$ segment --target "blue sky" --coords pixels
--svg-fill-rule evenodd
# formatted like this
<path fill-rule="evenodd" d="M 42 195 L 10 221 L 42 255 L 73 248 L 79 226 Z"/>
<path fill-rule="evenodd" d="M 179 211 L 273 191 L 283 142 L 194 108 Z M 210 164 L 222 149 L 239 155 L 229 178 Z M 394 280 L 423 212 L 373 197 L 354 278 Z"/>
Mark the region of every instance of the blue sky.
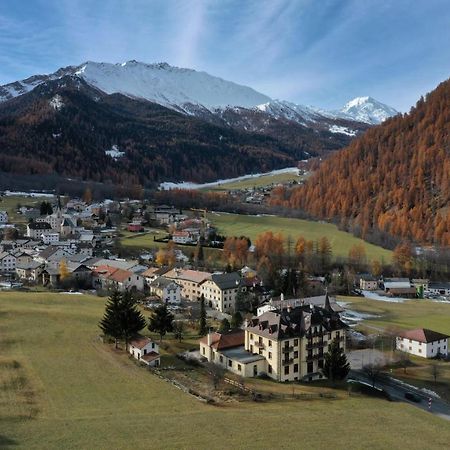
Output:
<path fill-rule="evenodd" d="M 419 97 L 450 76 L 450 0 L 175 0 L 0 0 L 0 85 L 38 73 L 50 73 L 62 66 L 79 64 L 87 60 L 113 62 L 121 62 L 134 59 L 146 62 L 167 62 L 174 65 L 202 70 L 229 80 L 248 85 L 272 97 L 327 108 L 337 108 L 355 96 L 369 95 L 402 111 L 407 111 Z"/>

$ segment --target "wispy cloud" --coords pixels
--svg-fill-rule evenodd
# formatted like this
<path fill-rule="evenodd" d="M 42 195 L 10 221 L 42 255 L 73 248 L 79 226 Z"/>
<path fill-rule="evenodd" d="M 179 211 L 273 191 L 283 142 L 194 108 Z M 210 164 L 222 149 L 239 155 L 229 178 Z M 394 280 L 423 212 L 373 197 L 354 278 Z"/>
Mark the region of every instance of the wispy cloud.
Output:
<path fill-rule="evenodd" d="M 251 86 L 273 97 L 331 108 L 338 107 L 353 96 L 369 94 L 401 110 L 407 110 L 419 96 L 450 75 L 450 11 L 447 0 L 428 0 L 424 2 L 405 0 L 368 2 L 357 0 L 175 0 L 107 0 L 95 2 L 88 0 L 26 0 L 26 7 L 16 0 L 1 0 L 0 12 L 0 84 L 38 73 L 54 71 L 58 67 L 90 60 L 117 62 L 133 59 L 151 62 L 158 61 L 204 70 L 218 76 Z"/>

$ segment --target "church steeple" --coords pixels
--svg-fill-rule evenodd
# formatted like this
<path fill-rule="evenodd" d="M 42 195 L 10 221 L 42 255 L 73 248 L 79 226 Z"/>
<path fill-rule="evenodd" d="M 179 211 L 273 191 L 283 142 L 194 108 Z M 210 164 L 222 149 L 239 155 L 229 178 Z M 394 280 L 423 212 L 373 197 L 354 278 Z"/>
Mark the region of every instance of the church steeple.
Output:
<path fill-rule="evenodd" d="M 328 290 L 326 289 L 325 303 L 324 308 L 326 311 L 330 312 L 334 312 L 331 306 L 330 299 L 329 300 Z"/>

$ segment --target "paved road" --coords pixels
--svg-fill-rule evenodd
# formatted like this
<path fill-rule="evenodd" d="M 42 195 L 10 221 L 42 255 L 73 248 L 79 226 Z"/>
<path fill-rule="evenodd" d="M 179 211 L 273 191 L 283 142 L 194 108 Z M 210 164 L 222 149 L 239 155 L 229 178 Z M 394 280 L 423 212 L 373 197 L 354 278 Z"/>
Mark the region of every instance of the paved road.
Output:
<path fill-rule="evenodd" d="M 411 405 L 422 409 L 428 411 L 445 419 L 450 421 L 450 405 L 446 402 L 436 397 L 432 397 L 432 402 L 431 409 L 428 408 L 428 402 L 430 395 L 423 391 L 415 387 L 406 384 L 394 378 L 384 375 L 376 379 L 374 386 L 377 388 L 383 389 L 390 397 L 393 401 L 402 401 Z M 359 370 L 351 370 L 348 378 L 364 382 L 372 385 L 372 380 L 364 373 Z M 406 399 L 404 394 L 408 392 L 413 393 L 421 399 L 421 401 L 417 403 Z"/>

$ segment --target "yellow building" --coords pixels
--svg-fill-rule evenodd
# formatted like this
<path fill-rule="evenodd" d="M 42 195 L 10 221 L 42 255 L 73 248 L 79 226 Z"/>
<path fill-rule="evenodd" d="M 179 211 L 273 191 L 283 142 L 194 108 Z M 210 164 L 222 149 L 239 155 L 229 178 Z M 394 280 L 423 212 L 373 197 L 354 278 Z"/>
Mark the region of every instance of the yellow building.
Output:
<path fill-rule="evenodd" d="M 265 373 L 274 380 L 281 381 L 311 380 L 323 377 L 324 357 L 328 350 L 328 346 L 334 339 L 338 340 L 341 348 L 345 349 L 345 334 L 346 326 L 340 319 L 339 314 L 332 309 L 328 297 L 324 307 L 312 306 L 307 305 L 264 312 L 262 315 L 254 317 L 246 322 L 245 329 L 231 334 L 211 333 L 200 341 L 200 354 L 210 361 L 214 362 L 233 372 L 245 377 L 250 377 Z"/>

